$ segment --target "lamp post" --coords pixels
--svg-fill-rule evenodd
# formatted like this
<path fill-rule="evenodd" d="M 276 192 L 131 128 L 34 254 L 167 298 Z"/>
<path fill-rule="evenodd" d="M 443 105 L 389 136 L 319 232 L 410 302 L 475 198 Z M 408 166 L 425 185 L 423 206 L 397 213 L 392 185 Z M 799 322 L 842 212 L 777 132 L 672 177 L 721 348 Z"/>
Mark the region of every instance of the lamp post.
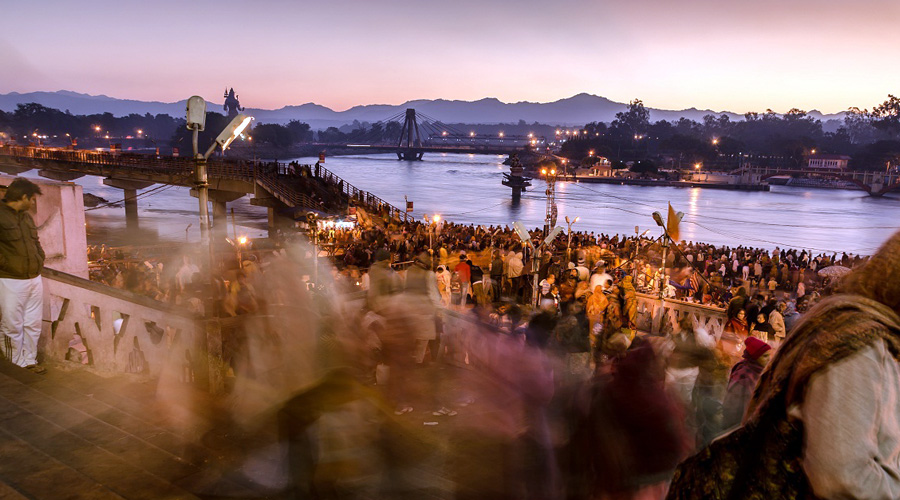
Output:
<path fill-rule="evenodd" d="M 209 233 L 210 223 L 208 201 L 209 203 L 208 189 L 207 160 L 219 145 L 224 152 L 235 138 L 239 136 L 251 121 L 252 117 L 241 114 L 237 115 L 216 138 L 213 143 L 204 154 L 199 154 L 198 143 L 199 132 L 205 130 L 206 112 L 206 102 L 201 96 L 191 96 L 187 102 L 187 128 L 192 131 L 192 142 L 193 156 L 195 163 L 195 177 L 194 181 L 198 194 L 200 209 L 200 217 L 201 239 L 209 245 L 210 257 L 209 265 L 212 265 L 212 243 Z"/>
<path fill-rule="evenodd" d="M 555 226 L 556 221 L 557 209 L 555 202 L 555 185 L 557 173 L 556 164 L 551 161 L 546 161 L 541 163 L 541 174 L 545 176 L 547 187 L 545 193 L 547 197 L 546 204 L 544 235 L 548 235 L 551 227 Z"/>

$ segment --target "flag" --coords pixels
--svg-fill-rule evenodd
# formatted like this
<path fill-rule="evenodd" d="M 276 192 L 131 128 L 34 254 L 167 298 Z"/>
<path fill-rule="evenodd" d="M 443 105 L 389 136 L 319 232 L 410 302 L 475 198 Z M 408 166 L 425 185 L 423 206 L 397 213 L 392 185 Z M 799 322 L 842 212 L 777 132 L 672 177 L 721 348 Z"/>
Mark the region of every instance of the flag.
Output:
<path fill-rule="evenodd" d="M 412 201 L 407 201 L 406 204 L 406 212 L 413 212 L 413 206 L 414 206 Z"/>
<path fill-rule="evenodd" d="M 680 221 L 680 215 L 676 213 L 670 203 L 668 205 L 667 226 L 666 230 L 669 236 L 672 240 L 676 242 L 680 241 L 679 225 Z"/>

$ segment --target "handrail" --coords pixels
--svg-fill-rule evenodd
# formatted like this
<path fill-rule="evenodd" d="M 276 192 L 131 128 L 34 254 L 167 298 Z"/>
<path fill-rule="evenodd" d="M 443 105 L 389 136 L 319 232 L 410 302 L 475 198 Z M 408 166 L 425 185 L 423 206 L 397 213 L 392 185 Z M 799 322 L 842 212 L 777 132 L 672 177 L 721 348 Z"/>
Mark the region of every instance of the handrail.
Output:
<path fill-rule="evenodd" d="M 155 310 L 189 319 L 198 319 L 195 314 L 184 308 L 179 307 L 128 291 L 120 289 L 49 268 L 43 268 L 42 277 L 94 292 L 99 293 Z"/>

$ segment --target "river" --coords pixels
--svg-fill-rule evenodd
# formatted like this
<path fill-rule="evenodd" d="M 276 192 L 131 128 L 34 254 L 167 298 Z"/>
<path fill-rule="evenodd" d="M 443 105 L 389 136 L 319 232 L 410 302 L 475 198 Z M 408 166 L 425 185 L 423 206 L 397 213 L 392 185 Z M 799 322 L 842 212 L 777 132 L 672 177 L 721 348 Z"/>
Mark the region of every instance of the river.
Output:
<path fill-rule="evenodd" d="M 900 226 L 900 193 L 873 199 L 861 191 L 773 186 L 770 192 L 744 192 L 696 188 L 653 187 L 561 182 L 557 184 L 558 224 L 565 226 L 564 216 L 579 217 L 572 230 L 633 234 L 636 226 L 659 233 L 651 217 L 652 211 L 666 212 L 668 202 L 685 214 L 681 234 L 682 239 L 734 246 L 743 245 L 766 248 L 785 247 L 804 248 L 819 251 L 871 254 Z M 324 166 L 352 184 L 402 208 L 405 195 L 416 205 L 414 215 L 437 214 L 456 222 L 491 225 L 521 221 L 529 227 L 542 226 L 546 206 L 543 181 L 536 180 L 517 206 L 511 202 L 511 189 L 501 185 L 504 156 L 453 154 L 426 154 L 424 162 L 398 161 L 393 153 L 328 157 Z M 187 188 L 171 187 L 146 194 L 138 199 L 142 227 L 149 239 L 156 236 L 164 240 L 184 240 L 186 226 L 188 239 L 198 240 L 197 200 L 189 196 Z M 124 221 L 124 208 L 103 208 L 86 213 L 91 242 L 118 240 Z M 250 205 L 247 196 L 233 203 L 239 233 L 253 237 L 265 235 L 266 209 Z M 85 177 L 78 180 L 87 192 L 112 200 L 122 199 L 122 191 L 104 186 L 99 178 Z M 302 163 L 314 163 L 316 158 L 297 158 Z"/>

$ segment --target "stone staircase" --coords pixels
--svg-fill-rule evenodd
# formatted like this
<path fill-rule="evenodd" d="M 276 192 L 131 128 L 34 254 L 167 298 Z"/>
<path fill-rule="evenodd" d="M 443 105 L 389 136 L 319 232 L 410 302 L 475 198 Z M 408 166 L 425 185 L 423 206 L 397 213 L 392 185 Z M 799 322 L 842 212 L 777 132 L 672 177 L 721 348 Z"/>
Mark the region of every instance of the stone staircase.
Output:
<path fill-rule="evenodd" d="M 103 378 L 81 369 L 70 369 L 63 365 L 50 365 L 47 375 L 37 375 L 0 360 L 0 498 L 59 499 L 75 498 L 82 499 L 266 498 L 270 496 L 266 490 L 230 470 L 228 464 L 229 450 L 220 440 L 211 447 L 199 444 L 202 439 L 173 427 L 171 416 L 159 410 L 155 395 L 156 384 L 129 378 Z"/>

